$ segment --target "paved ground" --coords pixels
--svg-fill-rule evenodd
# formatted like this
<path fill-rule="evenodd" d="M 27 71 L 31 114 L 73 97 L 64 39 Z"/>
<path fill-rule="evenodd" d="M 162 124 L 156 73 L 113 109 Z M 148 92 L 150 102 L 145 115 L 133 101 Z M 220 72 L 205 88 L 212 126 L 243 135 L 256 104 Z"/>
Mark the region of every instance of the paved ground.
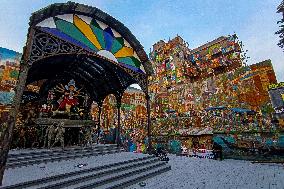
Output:
<path fill-rule="evenodd" d="M 169 155 L 170 159 L 169 163 L 172 168 L 172 170 L 145 181 L 146 186 L 142 187 L 138 184 L 128 187 L 128 189 L 178 189 L 182 188 L 187 189 L 259 189 L 284 189 L 284 168 L 283 164 L 252 164 L 251 162 L 238 160 L 229 160 L 219 161 L 208 159 L 202 159 L 183 157 L 173 155 Z"/>
<path fill-rule="evenodd" d="M 260 189 L 284 189 L 284 168 L 283 164 L 253 164 L 249 161 L 231 160 L 218 161 L 209 159 L 201 159 L 169 155 L 170 159 L 169 163 L 173 170 L 144 181 L 147 185 L 143 187 L 137 184 L 127 188 L 130 189 L 177 189 L 181 188 L 188 189 Z M 29 180 L 31 180 L 68 172 L 84 169 L 126 160 L 138 157 L 146 156 L 143 154 L 139 154 L 127 152 L 123 152 L 118 154 L 110 154 L 86 158 L 79 158 L 67 161 L 55 162 L 11 169 L 5 171 L 3 186 L 8 185 Z M 79 168 L 77 164 L 86 164 L 86 166 Z M 20 151 L 14 151 L 13 153 L 17 153 Z"/>

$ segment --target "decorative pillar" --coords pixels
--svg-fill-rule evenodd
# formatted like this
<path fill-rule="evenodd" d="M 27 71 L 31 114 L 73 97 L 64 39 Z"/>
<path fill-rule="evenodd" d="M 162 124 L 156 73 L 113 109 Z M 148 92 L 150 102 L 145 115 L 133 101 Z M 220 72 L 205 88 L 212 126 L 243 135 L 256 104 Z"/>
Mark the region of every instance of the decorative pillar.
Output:
<path fill-rule="evenodd" d="M 102 102 L 99 102 L 98 104 L 99 108 L 98 117 L 98 122 L 97 137 L 97 145 L 99 143 L 100 131 L 101 116 L 102 108 Z"/>
<path fill-rule="evenodd" d="M 148 145 L 147 149 L 148 153 L 152 153 L 152 148 L 151 133 L 151 122 L 150 107 L 150 97 L 148 93 L 146 93 L 145 96 L 146 100 L 147 116 L 147 133 L 148 141 Z"/>
<path fill-rule="evenodd" d="M 119 147 L 121 142 L 120 138 L 121 122 L 120 124 L 121 116 L 121 111 L 120 113 L 121 107 L 121 100 L 122 96 L 123 95 L 119 94 L 117 95 L 116 96 L 116 102 L 118 121 L 117 125 L 116 140 L 117 146 Z"/>

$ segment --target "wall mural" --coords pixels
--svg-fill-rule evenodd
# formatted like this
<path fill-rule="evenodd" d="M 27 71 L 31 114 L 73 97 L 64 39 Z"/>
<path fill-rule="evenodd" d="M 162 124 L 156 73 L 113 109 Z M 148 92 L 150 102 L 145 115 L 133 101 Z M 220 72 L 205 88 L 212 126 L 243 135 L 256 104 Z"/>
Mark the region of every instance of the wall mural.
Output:
<path fill-rule="evenodd" d="M 155 145 L 163 143 L 177 151 L 177 147 L 173 144 L 178 144 L 190 149 L 195 148 L 204 148 L 211 149 L 214 141 L 223 145 L 220 141 L 224 141 L 227 137 L 219 141 L 217 136 L 238 135 L 246 134 L 254 139 L 256 135 L 263 138 L 262 133 L 270 133 L 274 141 L 273 145 L 280 148 L 283 141 L 282 133 L 283 127 L 273 123 L 273 109 L 271 105 L 268 93 L 268 86 L 277 82 L 271 62 L 269 60 L 249 66 L 242 66 L 241 61 L 240 48 L 237 41 L 232 36 L 228 38 L 222 37 L 217 39 L 194 50 L 188 49 L 187 43 L 179 36 L 167 42 L 160 41 L 154 45 L 154 49 L 150 54 L 155 74 L 150 79 L 150 86 L 152 129 Z M 132 102 L 136 97 L 131 95 L 130 91 L 126 91 L 123 97 L 127 97 L 122 109 L 122 125 L 126 130 L 126 136 L 131 136 L 131 142 L 136 141 L 132 149 L 138 150 L 139 143 L 143 143 L 143 136 L 146 135 L 146 124 L 139 124 L 139 119 L 143 120 L 143 116 L 137 119 L 133 111 L 138 105 Z M 238 149 L 233 144 L 229 147 L 233 149 Z M 134 117 L 134 120 L 124 118 L 128 117 Z M 194 70 L 189 74 L 189 69 Z M 206 60 L 205 55 L 209 55 Z M 240 136 L 238 140 L 243 140 Z M 139 94 L 138 90 L 134 93 Z"/>
<path fill-rule="evenodd" d="M 272 105 L 275 111 L 277 117 L 282 121 L 284 121 L 284 82 L 279 82 L 281 83 L 273 84 L 269 85 L 269 94 L 271 99 Z"/>
<path fill-rule="evenodd" d="M 151 59 L 155 73 L 151 78 L 150 86 L 152 105 L 153 131 L 155 136 L 160 136 L 174 138 L 181 140 L 189 148 L 193 147 L 194 138 L 198 138 L 201 147 L 208 139 L 201 139 L 205 136 L 211 135 L 211 139 L 218 133 L 226 135 L 239 135 L 246 132 L 248 136 L 261 135 L 262 132 L 271 134 L 274 139 L 274 146 L 280 148 L 283 141 L 283 127 L 275 122 L 274 111 L 271 104 L 268 92 L 268 86 L 277 82 L 273 68 L 270 60 L 247 66 L 242 65 L 241 45 L 239 43 L 236 36 L 221 37 L 198 48 L 190 50 L 187 43 L 180 37 L 178 36 L 168 42 L 160 41 L 153 45 L 153 49 L 150 54 Z M 211 140 L 219 142 L 221 140 Z"/>
<path fill-rule="evenodd" d="M 233 57 L 240 52 L 236 42 L 234 42 L 232 37 L 209 43 L 191 51 L 186 47 L 184 42 L 179 36 L 167 43 L 161 42 L 154 45 L 154 49 L 152 53 L 157 57 L 164 57 L 168 61 L 170 65 L 174 65 L 175 70 L 182 68 L 182 66 L 179 62 L 190 65 L 198 70 L 198 80 L 192 80 L 192 77 L 187 77 L 187 69 L 181 69 L 182 74 L 180 78 L 184 78 L 178 83 L 169 76 L 167 71 L 160 72 L 160 67 L 165 68 L 159 59 L 154 59 L 153 64 L 156 64 L 156 75 L 151 78 L 150 88 L 152 98 L 153 116 L 158 118 L 161 117 L 196 117 L 196 119 L 189 121 L 190 125 L 194 125 L 198 127 L 203 126 L 208 122 L 213 123 L 219 120 L 234 114 L 247 113 L 253 111 L 256 113 L 271 113 L 271 106 L 268 93 L 268 85 L 272 83 L 276 83 L 276 78 L 270 60 L 249 66 L 241 66 L 241 61 L 240 56 Z M 225 69 L 221 70 L 215 69 L 218 67 L 224 67 L 224 63 L 214 68 L 211 64 L 199 69 L 200 65 L 207 59 L 193 59 L 188 57 L 202 57 L 197 54 L 215 55 L 219 53 L 219 56 L 215 56 L 222 62 L 227 61 Z M 183 46 L 180 51 L 172 50 L 172 54 L 164 55 L 172 44 L 174 44 L 173 48 Z M 213 118 L 212 114 L 219 114 L 221 118 L 217 118 L 212 122 L 208 118 Z M 234 58 L 230 61 L 226 59 L 222 53 L 231 53 L 226 55 Z M 213 75 L 204 75 L 201 70 L 205 70 L 208 74 L 211 67 Z M 188 55 L 182 57 L 173 55 L 177 54 L 184 54 L 188 52 Z M 212 63 L 212 57 L 206 61 Z M 163 56 L 159 56 L 157 52 L 161 52 Z M 223 122 L 228 122 L 228 118 L 226 118 Z M 171 70 L 171 74 L 177 72 Z"/>
<path fill-rule="evenodd" d="M 9 110 L 9 108 L 13 100 L 13 99 L 15 92 L 15 87 L 17 83 L 18 73 L 19 75 L 20 64 L 21 54 L 11 50 L 4 48 L 0 47 L 0 115 L 4 112 L 10 111 Z"/>
<path fill-rule="evenodd" d="M 129 87 L 124 93 L 122 98 L 121 111 L 121 133 L 123 144 L 128 145 L 131 143 L 131 149 L 132 151 L 136 150 L 139 145 L 145 151 L 145 141 L 147 133 L 146 130 L 147 121 L 146 110 L 146 102 L 144 93 L 142 91 L 135 88 Z M 117 113 L 116 100 L 114 95 L 110 95 L 105 98 L 102 109 L 101 122 L 101 127 L 104 132 L 107 136 L 107 138 L 111 138 L 111 137 L 115 131 L 117 124 Z"/>
<path fill-rule="evenodd" d="M 221 145 L 225 156 L 228 157 L 235 157 L 256 160 L 254 159 L 273 158 L 283 158 L 284 138 L 284 134 L 272 132 L 265 132 L 247 133 L 243 133 L 235 134 L 218 134 L 214 135 L 213 140 L 217 143 Z"/>

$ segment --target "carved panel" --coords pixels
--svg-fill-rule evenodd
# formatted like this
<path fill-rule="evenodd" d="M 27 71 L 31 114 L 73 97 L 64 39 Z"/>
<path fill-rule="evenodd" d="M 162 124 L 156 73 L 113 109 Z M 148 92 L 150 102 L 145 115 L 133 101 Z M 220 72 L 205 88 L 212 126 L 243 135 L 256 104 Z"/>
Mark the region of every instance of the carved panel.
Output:
<path fill-rule="evenodd" d="M 38 29 L 35 29 L 35 33 L 33 37 L 32 47 L 30 56 L 27 62 L 31 65 L 35 62 L 41 59 L 51 56 L 53 56 L 61 54 L 82 54 L 82 53 L 86 54 L 90 54 L 91 53 L 77 46 L 65 41 L 46 33 Z"/>

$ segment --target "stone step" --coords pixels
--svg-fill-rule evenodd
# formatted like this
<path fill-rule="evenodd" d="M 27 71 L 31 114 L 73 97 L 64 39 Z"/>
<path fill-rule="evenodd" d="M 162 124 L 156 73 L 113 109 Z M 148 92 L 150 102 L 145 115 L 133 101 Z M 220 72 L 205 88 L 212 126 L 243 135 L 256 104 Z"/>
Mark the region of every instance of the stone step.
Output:
<path fill-rule="evenodd" d="M 17 161 L 23 159 L 34 159 L 38 157 L 40 158 L 46 156 L 46 157 L 51 156 L 63 154 L 72 154 L 80 152 L 100 151 L 102 151 L 110 149 L 117 149 L 117 147 L 115 146 L 101 146 L 103 147 L 87 148 L 83 148 L 74 150 L 70 149 L 58 150 L 44 151 L 33 153 L 35 152 L 25 153 L 15 154 L 15 156 L 9 157 L 8 156 L 8 161 Z"/>
<path fill-rule="evenodd" d="M 60 161 L 69 159 L 73 159 L 83 157 L 95 156 L 99 155 L 115 153 L 124 151 L 123 149 L 119 148 L 116 147 L 116 148 L 97 150 L 92 151 L 88 152 L 82 151 L 81 152 L 79 151 L 75 153 L 69 153 L 57 154 L 39 157 L 38 158 L 18 159 L 18 161 L 11 161 L 13 162 L 8 161 L 6 165 L 6 168 L 12 168 L 30 165 L 56 161 Z"/>
<path fill-rule="evenodd" d="M 96 179 L 110 174 L 118 173 L 124 170 L 130 169 L 136 167 L 142 166 L 146 164 L 151 164 L 159 161 L 157 160 L 159 159 L 153 158 L 152 159 L 136 161 L 127 163 L 125 163 L 111 167 L 108 167 L 104 169 L 88 172 L 83 173 L 79 173 L 70 177 L 65 178 L 58 181 L 49 182 L 42 186 L 36 188 L 45 189 L 56 189 L 70 187 L 76 183 L 81 183 Z"/>
<path fill-rule="evenodd" d="M 47 157 L 43 157 L 38 159 L 29 159 L 27 160 L 23 159 L 20 161 L 12 162 L 8 162 L 6 166 L 7 168 L 11 168 L 25 166 L 35 164 L 45 163 L 47 162 L 60 161 L 65 160 L 78 158 L 83 157 L 95 156 L 99 155 L 115 153 L 123 151 L 124 150 L 118 149 L 109 149 L 111 150 L 107 150 L 96 152 L 98 151 L 93 151 L 86 153 L 79 152 L 75 154 L 67 154 L 55 155 Z"/>
<path fill-rule="evenodd" d="M 44 178 L 25 182 L 16 184 L 14 185 L 4 187 L 1 189 L 16 189 L 29 188 L 33 188 L 46 187 L 46 186 L 54 184 L 54 182 L 65 182 L 65 179 L 77 177 L 81 176 L 85 174 L 88 174 L 101 171 L 106 171 L 110 169 L 114 169 L 122 166 L 126 166 L 131 164 L 134 163 L 139 163 L 152 160 L 157 162 L 157 158 L 153 156 L 146 156 L 146 157 L 131 159 L 131 160 L 114 163 L 97 167 L 85 169 L 79 171 L 75 171 L 67 173 L 65 173 L 57 175 Z"/>
<path fill-rule="evenodd" d="M 91 148 L 89 147 L 87 148 L 75 148 L 59 149 L 43 149 L 45 150 L 40 149 L 35 151 L 26 152 L 16 153 L 12 153 L 7 156 L 10 158 L 19 157 L 20 155 L 20 157 L 33 155 L 42 154 L 49 154 L 65 151 L 73 151 L 85 149 Z"/>
<path fill-rule="evenodd" d="M 69 189 L 89 189 L 98 187 L 108 183 L 116 181 L 120 179 L 123 179 L 130 176 L 152 169 L 165 165 L 165 163 L 160 161 L 156 161 L 154 162 L 153 162 L 141 165 L 137 167 L 132 167 L 128 169 L 122 170 L 118 172 L 114 172 L 100 177 L 96 177 L 96 176 L 91 179 L 85 180 L 77 180 L 70 186 L 65 186 L 60 188 Z"/>
<path fill-rule="evenodd" d="M 19 161 L 20 159 L 20 161 L 24 159 L 25 160 L 32 159 L 36 159 L 46 157 L 53 156 L 57 155 L 56 156 L 64 154 L 72 154 L 80 152 L 80 153 L 83 152 L 100 151 L 105 149 L 95 149 L 91 150 L 93 149 L 84 150 L 86 149 L 79 151 L 61 151 L 50 153 L 31 154 L 27 155 L 29 154 L 23 156 L 19 156 L 10 158 L 8 158 L 8 162 Z"/>
<path fill-rule="evenodd" d="M 50 154 L 64 152 L 78 151 L 85 150 L 99 149 L 104 148 L 113 148 L 118 146 L 115 144 L 111 144 L 109 145 L 96 145 L 89 147 L 77 147 L 73 148 L 57 149 L 43 149 L 45 150 L 40 149 L 36 151 L 34 151 L 18 153 L 13 152 L 8 155 L 8 158 L 12 158 L 28 156 L 35 155 L 46 154 Z"/>
<path fill-rule="evenodd" d="M 171 166 L 164 164 L 164 165 L 148 170 L 142 172 L 116 181 L 97 187 L 99 189 L 119 189 L 124 188 L 131 185 L 136 184 L 142 181 L 155 176 L 171 170 Z"/>

